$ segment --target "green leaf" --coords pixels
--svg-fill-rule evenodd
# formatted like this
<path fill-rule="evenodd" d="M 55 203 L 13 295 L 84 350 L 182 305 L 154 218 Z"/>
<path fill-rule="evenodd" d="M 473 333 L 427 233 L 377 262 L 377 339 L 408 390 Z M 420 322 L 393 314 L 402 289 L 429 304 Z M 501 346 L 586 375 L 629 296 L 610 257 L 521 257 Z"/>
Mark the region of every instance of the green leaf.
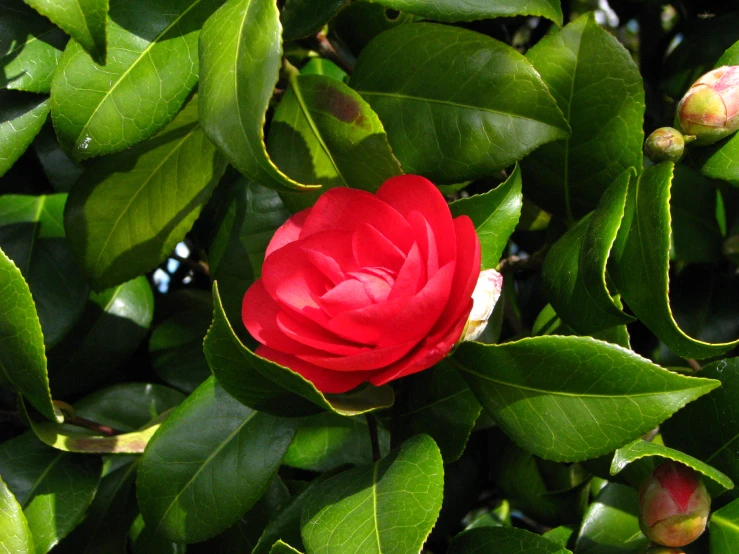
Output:
<path fill-rule="evenodd" d="M 226 198 L 221 210 L 215 218 L 214 233 L 208 252 L 208 258 L 211 278 L 218 281 L 220 293 L 228 319 L 236 326 L 241 326 L 241 310 L 244 293 L 255 280 L 260 277 L 266 249 L 276 230 L 286 221 L 290 214 L 275 191 L 241 178 L 231 185 L 225 194 Z"/>
<path fill-rule="evenodd" d="M 23 154 L 41 129 L 49 113 L 49 102 L 47 97 L 31 94 L 13 91 L 0 90 L 0 176 L 4 175 L 13 165 L 18 158 Z"/>
<path fill-rule="evenodd" d="M 381 34 L 364 49 L 358 59 L 350 83 L 370 104 L 384 124 L 392 149 L 406 172 L 425 175 L 439 184 L 455 183 L 489 175 L 512 164 L 546 142 L 567 137 L 570 129 L 546 86 L 534 69 L 522 55 L 502 42 L 465 29 L 429 23 L 398 26 Z"/>
<path fill-rule="evenodd" d="M 328 412 L 315 415 L 307 417 L 300 422 L 296 435 L 283 460 L 283 464 L 301 469 L 319 472 L 330 471 L 345 464 L 358 465 L 369 464 L 373 462 L 370 436 L 365 416 L 359 416 L 351 418 Z M 383 428 L 378 428 L 378 436 L 381 452 L 385 454 L 389 451 L 390 433 Z"/>
<path fill-rule="evenodd" d="M 449 204 L 453 216 L 466 215 L 471 218 L 476 229 L 481 245 L 481 270 L 496 268 L 510 236 L 515 229 L 520 217 L 523 203 L 521 173 L 518 163 L 513 172 L 507 180 L 496 188 L 485 193 L 458 200 Z"/>
<path fill-rule="evenodd" d="M 342 83 L 321 75 L 292 75 L 290 85 L 276 110 L 271 122 L 267 148 L 274 162 L 289 176 L 299 182 L 317 182 L 323 185 L 322 189 L 307 194 L 296 192 L 280 194 L 283 200 L 293 213 L 313 205 L 325 190 L 337 187 L 350 187 L 374 192 L 390 177 L 400 175 L 402 171 L 389 146 L 385 132 L 377 116 L 359 94 Z"/>
<path fill-rule="evenodd" d="M 42 331 L 30 290 L 17 266 L 0 250 L 0 281 L 3 285 L 0 297 L 0 368 L 7 379 L 19 393 L 28 399 L 39 412 L 49 419 L 56 420 L 56 416 L 50 393 Z"/>
<path fill-rule="evenodd" d="M 599 198 L 617 177 L 631 167 L 642 168 L 643 122 L 645 99 L 641 76 L 628 51 L 609 33 L 595 22 L 593 14 L 589 12 L 558 32 L 544 38 L 527 52 L 528 57 L 547 85 L 567 119 L 572 131 L 571 138 L 546 145 L 531 155 L 523 164 L 527 195 L 544 209 L 575 220 L 595 208 Z"/>
<path fill-rule="evenodd" d="M 0 197 L 0 246 L 19 268 L 31 290 L 43 331 L 45 345 L 51 346 L 57 343 L 72 327 L 84 309 L 89 290 L 73 258 L 64 235 L 63 212 L 68 195 L 56 194 L 47 196 L 4 195 Z"/>
<path fill-rule="evenodd" d="M 669 207 L 670 185 L 672 180 L 673 164 L 668 161 L 646 168 L 630 188 L 623 221 L 613 248 L 612 257 L 613 264 L 611 274 L 625 301 L 637 317 L 673 351 L 684 358 L 702 359 L 722 354 L 738 344 L 739 340 L 728 343 L 709 343 L 691 338 L 680 329 L 675 321 L 669 305 L 669 257 L 671 222 Z"/>
<path fill-rule="evenodd" d="M 495 552 L 501 554 L 566 554 L 570 551 L 534 533 L 521 529 L 509 527 L 484 527 L 468 530 L 458 535 L 452 540 L 448 554 L 467 554 L 489 552 Z"/>
<path fill-rule="evenodd" d="M 275 543 L 270 551 L 270 554 L 301 554 L 300 552 L 289 545 L 280 540 Z"/>
<path fill-rule="evenodd" d="M 389 407 L 394 401 L 393 389 L 389 386 L 375 387 L 369 385 L 353 393 L 324 396 L 313 384 L 289 369 L 253 354 L 237 337 L 225 314 L 218 290 L 218 283 L 213 282 L 214 320 L 204 342 L 204 351 L 212 372 L 226 391 L 240 402 L 260 411 L 285 416 L 303 416 L 317 413 L 322 409 L 349 416 Z"/>
<path fill-rule="evenodd" d="M 51 79 L 68 38 L 63 32 L 23 4 L 22 0 L 8 0 L 0 8 L 0 88 L 14 89 L 40 93 L 48 93 L 50 89 Z"/>
<path fill-rule="evenodd" d="M 313 34 L 321 29 L 339 8 L 344 4 L 347 0 L 285 0 L 279 17 L 283 28 L 282 37 L 284 41 L 295 40 Z"/>
<path fill-rule="evenodd" d="M 62 29 L 81 45 L 84 49 L 97 63 L 106 64 L 106 29 L 109 0 L 23 0 L 29 5 L 48 18 L 56 25 Z"/>
<path fill-rule="evenodd" d="M 65 153 L 60 147 L 51 121 L 47 121 L 34 141 L 34 147 L 44 173 L 56 192 L 69 192 L 73 185 L 83 172 L 84 168 Z"/>
<path fill-rule="evenodd" d="M 611 467 L 611 475 L 616 475 L 629 464 L 642 458 L 655 456 L 676 461 L 688 466 L 712 480 L 725 490 L 733 489 L 734 485 L 731 479 L 724 474 L 707 464 L 680 451 L 655 443 L 646 441 L 640 438 L 615 451 Z"/>
<path fill-rule="evenodd" d="M 588 334 L 631 322 L 634 318 L 624 313 L 611 297 L 606 281 L 606 266 L 611 248 L 616 238 L 623 214 L 630 180 L 634 172 L 630 169 L 621 174 L 605 192 L 599 201 L 596 210 L 576 223 L 549 249 L 542 271 L 543 286 L 547 297 L 558 314 L 570 326 L 581 334 Z"/>
<path fill-rule="evenodd" d="M 167 257 L 190 229 L 226 168 L 225 161 L 205 136 L 198 124 L 198 102 L 194 98 L 171 124 L 158 135 L 143 144 L 111 157 L 98 160 L 91 164 L 73 188 L 65 212 L 65 225 L 72 250 L 96 291 L 117 285 L 153 269 Z"/>
<path fill-rule="evenodd" d="M 735 500 L 722 508 L 712 513 L 708 524 L 711 554 L 732 554 L 735 550 L 739 540 L 739 500 Z"/>
<path fill-rule="evenodd" d="M 70 454 L 52 449 L 40 442 L 33 433 L 29 432 L 0 444 L 0 473 L 22 508 L 34 541 L 36 554 L 42 554 L 47 552 L 64 537 L 82 520 L 97 490 L 102 468 L 101 459 L 96 456 Z"/>
<path fill-rule="evenodd" d="M 130 462 L 104 476 L 84 521 L 55 548 L 54 552 L 61 554 L 118 554 L 126 552 L 127 537 L 129 529 L 137 514 L 136 498 L 133 487 L 138 463 Z"/>
<path fill-rule="evenodd" d="M 300 75 L 322 75 L 341 82 L 344 82 L 348 75 L 345 71 L 329 60 L 322 58 L 311 58 L 300 70 Z"/>
<path fill-rule="evenodd" d="M 638 519 L 638 494 L 636 490 L 630 487 L 614 483 L 610 483 L 602 489 L 600 493 L 590 505 L 582 521 L 575 551 L 579 554 L 612 554 L 616 551 L 620 554 L 642 554 L 647 546 L 649 541 L 640 530 Z"/>
<path fill-rule="evenodd" d="M 493 2 L 485 0 L 370 0 L 391 8 L 404 11 L 433 20 L 448 22 L 466 21 L 523 15 L 542 16 L 555 22 L 558 26 L 562 26 L 563 14 L 558 0 L 531 0 L 527 1 L 515 0 L 497 0 Z"/>
<path fill-rule="evenodd" d="M 105 64 L 96 63 L 85 54 L 80 44 L 72 42 L 66 48 L 53 82 L 51 101 L 54 125 L 62 147 L 78 160 L 121 151 L 151 136 L 164 127 L 173 119 L 187 99 L 198 79 L 197 30 L 224 0 L 129 0 L 112 6 L 109 33 L 109 55 Z"/>
<path fill-rule="evenodd" d="M 482 408 L 464 380 L 449 362 L 443 361 L 430 368 L 404 379 L 405 389 L 398 395 L 397 404 L 393 409 L 392 429 L 398 440 L 404 440 L 421 433 L 429 434 L 438 445 L 445 463 L 456 461 L 462 454 Z"/>
<path fill-rule="evenodd" d="M 0 548 L 5 552 L 15 554 L 34 554 L 35 550 L 31 533 L 21 507 L 13 494 L 7 487 L 3 480 L 0 477 Z"/>
<path fill-rule="evenodd" d="M 48 355 L 50 379 L 56 396 L 64 398 L 74 392 L 80 392 L 104 380 L 110 372 L 123 364 L 135 351 L 148 333 L 154 314 L 154 298 L 148 279 L 143 276 L 99 293 L 91 293 L 83 313 L 72 330 Z"/>
<path fill-rule="evenodd" d="M 132 546 L 133 554 L 185 554 L 188 545 L 173 542 L 158 534 L 153 532 L 151 528 L 145 525 L 141 515 L 139 515 L 132 526 L 129 535 Z"/>
<path fill-rule="evenodd" d="M 314 188 L 294 181 L 277 168 L 267 154 L 263 140 L 265 118 L 282 63 L 281 27 L 275 0 L 229 0 L 210 17 L 203 28 L 200 39 L 200 77 L 199 90 L 201 95 L 200 118 L 204 129 L 209 137 L 224 153 L 231 164 L 249 179 L 269 187 L 284 190 Z"/>
<path fill-rule="evenodd" d="M 722 386 L 679 412 L 660 426 L 666 444 L 699 459 L 721 471 L 734 481 L 739 481 L 739 406 L 736 401 L 739 390 L 739 358 L 735 357 L 710 364 L 701 371 L 700 375 L 721 381 Z M 736 498 L 736 492 L 731 492 L 731 496 Z"/>
<path fill-rule="evenodd" d="M 233 525 L 265 492 L 276 472 L 295 431 L 295 423 L 257 412 L 237 402 L 223 390 L 214 378 L 209 378 L 173 412 L 149 444 L 142 458 L 137 481 L 137 494 L 144 519 L 154 532 L 179 542 L 198 542 L 213 536 Z"/>
<path fill-rule="evenodd" d="M 581 335 L 561 320 L 551 304 L 547 304 L 538 315 L 532 328 L 532 336 L 553 335 Z M 626 349 L 630 349 L 630 338 L 626 325 L 619 325 L 596 332 L 591 335 L 593 338 L 621 346 Z M 621 306 L 620 297 L 614 297 L 617 306 Z"/>
<path fill-rule="evenodd" d="M 426 435 L 419 435 L 404 442 L 400 448 L 374 464 L 345 471 L 327 480 L 314 490 L 303 509 L 302 524 L 303 542 L 308 553 L 340 554 L 394 552 L 400 553 L 419 552 L 438 516 L 442 504 L 444 470 L 440 452 L 432 439 Z"/>
<path fill-rule="evenodd" d="M 412 23 L 417 17 L 411 14 L 392 10 L 368 0 L 347 2 L 333 19 L 330 26 L 331 34 L 339 39 L 340 43 L 345 45 L 352 54 L 358 55 L 373 38 L 383 32 L 394 27 L 408 23 Z"/>
<path fill-rule="evenodd" d="M 540 457 L 557 461 L 581 461 L 612 451 L 652 429 L 681 407 L 718 386 L 718 381 L 687 377 L 667 371 L 626 349 L 587 337 L 544 336 L 498 345 L 485 345 L 469 342 L 461 344 L 454 355 L 448 359 L 457 367 L 484 408 L 516 443 L 526 450 Z"/>

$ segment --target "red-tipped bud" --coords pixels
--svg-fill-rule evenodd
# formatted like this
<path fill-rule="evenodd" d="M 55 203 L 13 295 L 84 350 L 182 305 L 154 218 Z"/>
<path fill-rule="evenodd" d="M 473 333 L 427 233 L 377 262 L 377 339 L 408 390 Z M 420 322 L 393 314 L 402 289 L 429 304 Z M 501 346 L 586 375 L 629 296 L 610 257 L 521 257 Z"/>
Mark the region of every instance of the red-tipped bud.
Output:
<path fill-rule="evenodd" d="M 645 142 L 644 149 L 645 155 L 654 163 L 658 163 L 664 161 L 678 162 L 684 154 L 685 142 L 683 135 L 678 130 L 671 127 L 664 127 L 656 130 L 649 135 Z"/>
<path fill-rule="evenodd" d="M 697 144 L 711 144 L 735 132 L 739 127 L 739 66 L 724 66 L 707 73 L 696 81 L 681 100 L 678 106 L 676 118 L 678 124 L 684 135 L 695 135 Z"/>
<path fill-rule="evenodd" d="M 710 497 L 698 473 L 685 465 L 668 460 L 655 469 L 651 476 L 643 484 L 640 491 L 640 526 L 645 535 L 656 544 L 671 547 L 679 547 L 689 544 L 698 538 L 705 529 L 710 510 Z"/>

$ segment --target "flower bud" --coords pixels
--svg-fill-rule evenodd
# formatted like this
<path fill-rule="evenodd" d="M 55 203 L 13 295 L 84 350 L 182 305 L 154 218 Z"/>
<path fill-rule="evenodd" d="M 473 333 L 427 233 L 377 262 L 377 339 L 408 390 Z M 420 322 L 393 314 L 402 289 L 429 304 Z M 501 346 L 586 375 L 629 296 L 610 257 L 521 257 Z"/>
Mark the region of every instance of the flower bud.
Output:
<path fill-rule="evenodd" d="M 503 276 L 497 271 L 493 269 L 489 269 L 481 272 L 472 295 L 473 303 L 473 307 L 469 316 L 461 341 L 474 341 L 481 335 L 484 330 L 496 304 L 500 297 L 503 281 Z"/>
<path fill-rule="evenodd" d="M 681 100 L 678 106 L 676 118 L 678 125 L 684 135 L 695 135 L 697 144 L 711 144 L 735 132 L 739 127 L 739 66 L 724 66 L 707 73 L 696 81 Z"/>
<path fill-rule="evenodd" d="M 668 460 L 655 469 L 651 476 L 643 484 L 640 491 L 640 526 L 645 535 L 656 544 L 671 547 L 678 547 L 686 545 L 697 539 L 704 532 L 710 510 L 710 497 L 698 473 L 685 465 Z"/>
<path fill-rule="evenodd" d="M 671 127 L 664 127 L 658 129 L 651 133 L 645 142 L 644 149 L 645 155 L 654 163 L 658 163 L 664 161 L 678 162 L 684 153 L 685 141 L 683 135 L 677 130 Z"/>

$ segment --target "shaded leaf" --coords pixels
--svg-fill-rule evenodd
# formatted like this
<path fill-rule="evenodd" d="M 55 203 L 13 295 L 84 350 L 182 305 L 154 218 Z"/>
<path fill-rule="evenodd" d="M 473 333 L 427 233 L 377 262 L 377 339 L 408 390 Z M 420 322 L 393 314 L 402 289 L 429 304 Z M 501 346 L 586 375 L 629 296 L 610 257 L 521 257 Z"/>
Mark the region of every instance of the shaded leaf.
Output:
<path fill-rule="evenodd" d="M 78 42 L 84 49 L 96 62 L 104 64 L 106 60 L 106 33 L 107 17 L 109 0 L 23 0 L 29 5 L 48 18 Z"/>
<path fill-rule="evenodd" d="M 41 129 L 49 113 L 49 102 L 47 97 L 21 92 L 0 90 L 0 176 L 4 175 L 27 149 Z"/>
<path fill-rule="evenodd" d="M 588 334 L 631 322 L 634 318 L 624 313 L 611 297 L 606 280 L 606 266 L 611 248 L 615 240 L 623 216 L 629 183 L 633 170 L 627 170 L 618 177 L 602 196 L 595 211 L 579 221 L 553 245 L 547 254 L 542 271 L 543 284 L 545 293 L 556 311 L 569 325 L 581 334 Z"/>
<path fill-rule="evenodd" d="M 383 32 L 399 25 L 413 22 L 417 17 L 408 13 L 394 11 L 369 0 L 356 0 L 345 4 L 330 23 L 331 36 L 336 36 L 342 44 L 348 48 L 353 55 L 357 56 L 373 38 Z"/>
<path fill-rule="evenodd" d="M 209 378 L 174 411 L 149 444 L 141 461 L 137 482 L 137 494 L 144 519 L 154 532 L 179 542 L 197 542 L 213 536 L 233 525 L 265 492 L 276 472 L 295 431 L 295 423 L 256 412 L 233 399 L 220 387 L 214 378 Z"/>
<path fill-rule="evenodd" d="M 280 13 L 280 18 L 283 29 L 282 36 L 284 41 L 295 40 L 312 34 L 321 29 L 338 9 L 344 4 L 347 0 L 285 0 Z"/>
<path fill-rule="evenodd" d="M 316 58 L 312 58 L 300 69 L 300 74 L 305 75 L 322 75 L 341 82 L 344 82 L 348 75 L 345 71 L 329 60 L 317 57 Z"/>
<path fill-rule="evenodd" d="M 344 554 L 355 552 L 419 552 L 438 516 L 443 496 L 443 464 L 440 453 L 432 439 L 425 435 L 419 435 L 404 442 L 400 448 L 374 464 L 345 471 L 327 480 L 314 489 L 303 510 L 302 523 L 302 537 L 307 553 Z"/>
<path fill-rule="evenodd" d="M 31 10 L 20 0 L 7 0 L 0 8 L 0 88 L 14 89 L 40 93 L 49 92 L 52 77 L 67 40 L 63 32 L 48 21 Z"/>
<path fill-rule="evenodd" d="M 625 301 L 637 317 L 672 350 L 682 357 L 700 359 L 718 355 L 731 349 L 739 340 L 729 343 L 708 343 L 688 337 L 677 325 L 670 308 L 668 293 L 669 287 L 669 258 L 671 223 L 669 207 L 670 185 L 672 180 L 673 166 L 672 162 L 664 162 L 645 169 L 636 181 L 632 183 L 627 200 L 623 221 L 613 248 L 611 273 Z"/>
<path fill-rule="evenodd" d="M 139 514 L 134 523 L 129 534 L 132 543 L 132 549 L 134 554 L 184 554 L 187 550 L 187 545 L 180 543 L 175 543 L 159 534 L 153 532 L 151 528 L 145 525 L 141 515 Z"/>
<path fill-rule="evenodd" d="M 112 3 L 109 23 L 108 54 L 106 62 L 90 59 L 79 43 L 69 42 L 54 78 L 51 97 L 52 117 L 61 146 L 77 160 L 121 151 L 151 136 L 164 127 L 175 117 L 197 82 L 199 68 L 197 55 L 198 31 L 204 22 L 224 0 L 130 0 Z"/>
<path fill-rule="evenodd" d="M 8 553 L 19 554 L 34 554 L 35 550 L 31 533 L 21 507 L 12 492 L 8 489 L 6 484 L 0 479 L 0 548 Z"/>
<path fill-rule="evenodd" d="M 523 204 L 521 174 L 520 168 L 517 164 L 515 170 L 506 181 L 494 189 L 482 194 L 461 199 L 451 203 L 450 207 L 453 217 L 464 214 L 471 218 L 476 229 L 481 247 L 481 270 L 496 268 L 511 235 L 515 229 L 520 217 Z"/>
<path fill-rule="evenodd" d="M 218 283 L 213 283 L 214 319 L 204 343 L 204 352 L 213 373 L 225 390 L 240 402 L 260 411 L 285 416 L 302 416 L 318 413 L 321 409 L 333 411 L 342 415 L 356 415 L 391 406 L 394 400 L 393 390 L 390 386 L 377 387 L 369 386 L 352 393 L 325 396 L 310 382 L 291 370 L 256 355 L 245 346 L 235 334 L 225 314 L 218 290 Z"/>
<path fill-rule="evenodd" d="M 322 193 L 333 187 L 349 187 L 375 192 L 386 179 L 403 173 L 393 154 L 380 120 L 361 96 L 342 83 L 321 75 L 291 75 L 290 85 L 277 108 L 271 122 L 267 148 L 277 166 L 294 180 L 300 182 L 320 183 L 322 187 L 319 191 L 282 193 L 281 197 L 291 211 L 296 212 L 313 205 Z"/>
<path fill-rule="evenodd" d="M 36 554 L 42 554 L 48 551 L 80 523 L 92 501 L 100 480 L 102 465 L 99 457 L 94 456 L 71 454 L 52 449 L 39 441 L 33 433 L 29 432 L 0 444 L 0 473 L 22 508 L 34 541 Z"/>
<path fill-rule="evenodd" d="M 499 345 L 485 345 L 469 342 L 461 344 L 454 355 L 449 358 L 466 380 L 483 407 L 518 445 L 538 456 L 556 461 L 581 461 L 612 451 L 652 429 L 682 406 L 719 386 L 717 381 L 687 377 L 667 371 L 626 349 L 587 337 L 542 336 Z"/>
<path fill-rule="evenodd" d="M 572 131 L 570 138 L 546 145 L 531 155 L 523 164 L 527 195 L 544 209 L 572 219 L 577 219 L 595 207 L 601 195 L 619 175 L 631 167 L 640 169 L 642 165 L 642 146 L 644 139 L 642 128 L 645 103 L 642 78 L 628 51 L 609 33 L 595 22 L 593 14 L 589 12 L 556 33 L 545 37 L 527 52 L 527 56 L 548 86 L 559 107 L 566 116 Z"/>
<path fill-rule="evenodd" d="M 65 153 L 59 144 L 51 121 L 47 121 L 34 141 L 34 147 L 44 173 L 56 192 L 69 192 L 76 181 L 83 173 L 84 168 Z"/>
<path fill-rule="evenodd" d="M 270 554 L 301 554 L 300 552 L 289 545 L 280 540 L 275 543 L 270 551 Z"/>
<path fill-rule="evenodd" d="M 711 554 L 732 554 L 735 550 L 739 540 L 739 500 L 736 500 L 731 503 L 716 511 L 711 514 L 708 526 L 709 532 Z"/>
<path fill-rule="evenodd" d="M 282 44 L 278 10 L 274 0 L 229 0 L 210 17 L 203 28 L 200 40 L 200 76 L 199 89 L 201 96 L 200 119 L 207 135 L 221 150 L 232 165 L 248 178 L 266 186 L 283 190 L 312 188 L 292 180 L 277 168 L 267 154 L 263 140 L 265 117 L 282 62 Z M 248 42 L 249 48 L 240 47 Z"/>
<path fill-rule="evenodd" d="M 484 0 L 371 0 L 388 7 L 409 12 L 433 20 L 450 22 L 465 21 L 522 15 L 542 16 L 553 21 L 558 25 L 562 25 L 563 14 L 558 0 L 534 0 L 530 1 L 510 0 L 497 0 L 493 2 Z"/>
<path fill-rule="evenodd" d="M 65 237 L 62 220 L 67 194 L 57 194 L 46 196 L 4 195 L 0 197 L 0 246 L 17 265 L 27 282 L 32 294 L 44 334 L 44 341 L 47 346 L 55 345 L 72 327 L 84 308 L 89 290 L 75 262 Z"/>
<path fill-rule="evenodd" d="M 534 533 L 521 529 L 510 527 L 485 527 L 466 531 L 458 535 L 453 539 L 449 549 L 449 554 L 481 554 L 485 552 L 496 552 L 502 554 L 566 554 L 570 551 Z"/>
<path fill-rule="evenodd" d="M 524 57 L 512 48 L 489 37 L 461 28 L 428 23 L 401 25 L 378 36 L 361 53 L 350 82 L 378 114 L 387 132 L 392 149 L 406 172 L 421 174 L 440 184 L 455 183 L 488 175 L 517 161 L 542 144 L 569 135 L 569 128 L 543 81 Z"/>
<path fill-rule="evenodd" d="M 154 268 L 167 257 L 190 229 L 225 169 L 226 163 L 198 126 L 198 103 L 194 98 L 172 123 L 157 136 L 142 144 L 117 155 L 99 160 L 90 165 L 72 189 L 65 212 L 65 225 L 70 245 L 80 265 L 97 291 L 115 286 Z"/>

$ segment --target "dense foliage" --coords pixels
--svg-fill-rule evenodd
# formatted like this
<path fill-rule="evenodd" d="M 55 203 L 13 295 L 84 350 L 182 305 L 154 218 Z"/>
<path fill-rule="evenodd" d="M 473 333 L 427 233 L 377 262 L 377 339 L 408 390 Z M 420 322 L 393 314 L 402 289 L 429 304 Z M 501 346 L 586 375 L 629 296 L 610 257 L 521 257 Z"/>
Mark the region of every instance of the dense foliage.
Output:
<path fill-rule="evenodd" d="M 678 103 L 698 77 L 720 66 L 739 66 L 739 11 L 733 2 L 706 0 L 0 0 L 0 549 L 7 552 L 332 554 L 641 553 L 677 519 L 696 513 L 701 527 L 691 529 L 687 553 L 731 554 L 739 543 L 739 271 L 739 136 L 726 128 L 652 164 L 643 154 L 645 134 L 673 124 Z M 481 336 L 459 342 L 480 260 L 480 269 L 502 273 L 502 293 Z M 321 303 L 308 321 L 294 314 L 313 305 L 326 278 L 342 291 L 340 313 Z M 444 296 L 427 305 L 422 293 L 445 272 Z M 422 300 L 397 301 L 387 287 L 402 282 Z M 323 210 L 337 198 L 357 200 L 347 212 Z M 355 302 L 385 307 L 354 319 Z M 701 103 L 693 103 L 691 117 L 702 126 Z M 316 266 L 324 273 L 315 283 L 305 276 Z"/>

